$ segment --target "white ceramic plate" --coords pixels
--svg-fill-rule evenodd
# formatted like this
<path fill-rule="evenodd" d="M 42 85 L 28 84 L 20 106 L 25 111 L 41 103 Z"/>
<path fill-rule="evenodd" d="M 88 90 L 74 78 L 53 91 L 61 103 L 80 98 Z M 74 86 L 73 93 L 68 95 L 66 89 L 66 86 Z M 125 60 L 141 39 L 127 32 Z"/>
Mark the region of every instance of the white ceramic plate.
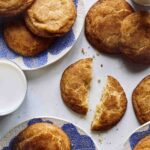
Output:
<path fill-rule="evenodd" d="M 14 128 L 3 137 L 0 141 L 0 149 L 3 150 L 11 150 L 11 146 L 13 142 L 13 141 L 18 133 L 28 126 L 32 125 L 33 124 L 41 122 L 45 122 L 54 124 L 63 129 L 63 131 L 67 134 L 70 139 L 71 143 L 71 150 L 98 150 L 95 145 L 93 141 L 89 135 L 84 131 L 78 127 L 66 121 L 56 118 L 47 118 L 44 117 L 40 118 L 35 118 L 24 122 Z"/>
<path fill-rule="evenodd" d="M 145 124 L 139 128 L 130 136 L 126 142 L 123 147 L 123 150 L 133 150 L 137 143 L 146 136 L 150 135 L 150 122 L 149 122 Z"/>
<path fill-rule="evenodd" d="M 77 18 L 72 30 L 62 37 L 58 38 L 52 46 L 46 51 L 39 55 L 35 57 L 23 57 L 12 52 L 6 45 L 3 38 L 3 28 L 1 23 L 0 26 L 0 58 L 3 58 L 8 59 L 13 61 L 23 70 L 35 70 L 46 66 L 51 64 L 55 62 L 61 58 L 70 51 L 73 46 L 77 40 L 82 30 L 84 22 L 85 14 L 85 10 L 84 6 L 85 4 L 84 0 L 74 0 L 77 10 Z"/>

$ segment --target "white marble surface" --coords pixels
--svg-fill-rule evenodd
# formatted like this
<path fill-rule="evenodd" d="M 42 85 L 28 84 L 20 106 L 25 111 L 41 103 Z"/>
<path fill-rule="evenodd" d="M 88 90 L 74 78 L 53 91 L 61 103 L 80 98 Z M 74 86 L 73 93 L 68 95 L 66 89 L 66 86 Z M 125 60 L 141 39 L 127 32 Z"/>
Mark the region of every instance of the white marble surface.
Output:
<path fill-rule="evenodd" d="M 37 71 L 25 72 L 27 76 L 28 82 L 28 90 L 26 98 L 22 105 L 17 111 L 10 115 L 4 117 L 0 117 L 0 138 L 11 129 L 19 123 L 26 120 L 34 117 L 45 116 L 52 116 L 62 118 L 68 120 L 73 123 L 78 125 L 89 133 L 97 144 L 100 150 L 119 150 L 120 145 L 122 145 L 127 138 L 131 133 L 134 130 L 139 126 L 134 114 L 131 101 L 131 95 L 133 90 L 140 80 L 150 73 L 150 69 L 140 65 L 136 64 L 132 64 L 124 60 L 119 56 L 110 56 L 102 54 L 97 55 L 98 52 L 91 47 L 86 40 L 83 31 L 78 41 L 71 51 L 62 59 L 56 63 L 43 69 Z M 61 77 L 63 71 L 67 66 L 81 58 L 90 57 L 94 57 L 94 65 L 93 78 L 92 85 L 89 98 L 90 110 L 86 117 L 79 116 L 68 109 L 64 104 L 61 99 L 59 86 Z M 128 100 L 128 108 L 126 113 L 124 117 L 117 126 L 110 130 L 106 132 L 102 132 L 92 133 L 90 130 L 90 126 L 93 115 L 94 110 L 96 105 L 100 99 L 101 91 L 104 85 L 103 83 L 107 75 L 111 75 L 115 77 L 119 80 L 123 87 L 126 93 Z M 87 0 L 86 11 L 90 7 L 95 0 Z M 82 48 L 85 48 L 86 54 L 81 53 Z M 101 83 L 97 83 L 100 78 Z M 103 67 L 100 65 L 103 64 Z"/>

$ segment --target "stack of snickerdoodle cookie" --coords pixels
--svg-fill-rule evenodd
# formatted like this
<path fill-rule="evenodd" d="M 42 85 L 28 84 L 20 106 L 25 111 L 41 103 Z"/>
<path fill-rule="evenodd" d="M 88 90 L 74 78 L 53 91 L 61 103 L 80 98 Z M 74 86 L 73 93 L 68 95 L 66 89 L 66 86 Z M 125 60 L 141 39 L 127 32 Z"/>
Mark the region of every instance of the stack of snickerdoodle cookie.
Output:
<path fill-rule="evenodd" d="M 0 17 L 4 18 L 5 21 L 4 26 L 4 38 L 6 42 L 7 45 L 15 52 L 21 55 L 26 56 L 34 56 L 42 52 L 46 49 L 51 45 L 52 45 L 56 38 L 62 36 L 66 33 L 70 31 L 75 22 L 77 14 L 75 5 L 73 1 L 74 0 L 6 0 L 0 0 Z M 6 17 L 9 17 L 8 22 Z"/>
<path fill-rule="evenodd" d="M 94 47 L 101 52 L 112 54 L 116 53 L 120 53 L 127 58 L 135 62 L 145 64 L 150 64 L 150 13 L 146 12 L 134 12 L 133 8 L 124 0 L 100 0 L 93 5 L 89 11 L 86 17 L 85 26 L 85 33 L 88 40 L 91 44 Z"/>

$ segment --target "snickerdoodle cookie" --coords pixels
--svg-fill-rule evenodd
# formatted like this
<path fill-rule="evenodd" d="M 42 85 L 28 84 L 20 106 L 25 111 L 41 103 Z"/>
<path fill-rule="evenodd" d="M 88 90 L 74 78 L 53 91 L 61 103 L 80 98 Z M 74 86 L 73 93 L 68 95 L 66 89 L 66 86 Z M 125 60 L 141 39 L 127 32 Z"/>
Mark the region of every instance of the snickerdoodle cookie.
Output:
<path fill-rule="evenodd" d="M 66 105 L 76 112 L 82 114 L 86 114 L 88 110 L 88 94 L 92 77 L 92 59 L 90 58 L 86 58 L 88 59 L 82 59 L 71 65 L 65 70 L 62 76 L 60 87 L 61 87 L 61 94 L 64 101 Z"/>
<path fill-rule="evenodd" d="M 149 75 L 143 79 L 137 86 L 134 90 L 133 92 L 132 99 L 135 112 L 138 119 L 141 124 L 143 124 L 149 121 L 150 121 L 150 75 Z"/>
<path fill-rule="evenodd" d="M 25 20 L 27 25 L 31 31 L 35 34 L 39 36 L 46 37 L 59 36 L 63 35 L 69 31 L 73 25 L 76 19 L 76 9 L 73 0 L 36 0 L 34 4 L 28 10 L 26 14 Z"/>
<path fill-rule="evenodd" d="M 141 140 L 139 142 L 135 147 L 133 150 L 150 150 L 150 135 L 148 136 L 147 136 Z"/>
<path fill-rule="evenodd" d="M 121 36 L 121 30 L 120 32 L 121 26 L 121 24 L 124 18 L 133 12 L 133 10 L 129 4 L 126 1 L 122 0 L 100 0 L 93 5 L 89 11 L 86 17 L 85 26 L 85 33 L 88 40 L 91 44 L 93 46 L 98 50 L 101 52 L 110 53 L 119 53 L 119 44 Z"/>
<path fill-rule="evenodd" d="M 28 8 L 34 1 L 35 0 L 0 0 L 0 16 L 12 16 L 17 15 L 17 14 L 22 12 Z"/>
<path fill-rule="evenodd" d="M 12 150 L 71 150 L 71 147 L 70 140 L 67 134 L 60 128 L 56 126 L 49 123 L 36 123 L 26 128 L 18 134 L 12 143 Z"/>
<path fill-rule="evenodd" d="M 15 52 L 23 56 L 34 56 L 42 52 L 48 48 L 53 42 L 53 39 L 42 38 L 35 35 L 28 30 L 24 22 L 24 20 L 19 20 L 19 19 L 16 21 L 11 21 L 5 24 L 4 27 L 4 37 L 5 41 L 9 48 L 10 48 Z"/>
<path fill-rule="evenodd" d="M 131 60 L 138 63 L 146 64 L 150 64 L 150 13 L 146 12 L 136 12 L 126 17 L 123 21 L 121 29 L 122 36 L 121 41 L 121 51 L 123 55 L 124 55 Z"/>
<path fill-rule="evenodd" d="M 97 106 L 96 111 L 92 124 L 91 129 L 97 131 L 101 130 L 106 130 L 111 128 L 119 122 L 124 115 L 126 111 L 127 105 L 127 99 L 124 91 L 122 87 L 118 81 L 114 78 L 112 76 L 108 76 L 106 88 L 105 86 L 100 103 Z"/>

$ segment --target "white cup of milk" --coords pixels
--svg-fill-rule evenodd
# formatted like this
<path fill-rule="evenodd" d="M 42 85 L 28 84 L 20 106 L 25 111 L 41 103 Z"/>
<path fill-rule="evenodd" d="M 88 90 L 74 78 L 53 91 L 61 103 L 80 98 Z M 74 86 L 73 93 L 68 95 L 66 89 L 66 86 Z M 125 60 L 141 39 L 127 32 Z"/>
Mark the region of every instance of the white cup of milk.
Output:
<path fill-rule="evenodd" d="M 8 60 L 0 60 L 0 116 L 8 115 L 9 114 L 15 111 L 22 103 L 25 97 L 27 89 L 27 81 L 25 75 L 21 69 L 14 63 Z"/>
<path fill-rule="evenodd" d="M 134 0 L 134 2 L 140 5 L 145 6 L 150 6 L 150 0 Z"/>

